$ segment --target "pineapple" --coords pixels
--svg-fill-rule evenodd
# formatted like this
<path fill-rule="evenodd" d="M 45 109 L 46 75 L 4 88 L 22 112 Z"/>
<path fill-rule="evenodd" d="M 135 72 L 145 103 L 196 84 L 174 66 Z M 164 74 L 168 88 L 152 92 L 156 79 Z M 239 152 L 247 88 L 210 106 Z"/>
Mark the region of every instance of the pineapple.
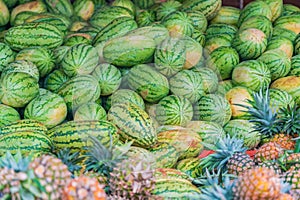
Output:
<path fill-rule="evenodd" d="M 36 199 L 42 197 L 42 192 L 43 194 L 44 189 L 41 185 L 38 178 L 35 176 L 33 171 L 29 167 L 32 157 L 30 156 L 26 157 L 22 157 L 21 153 L 19 152 L 14 156 L 8 151 L 0 160 L 0 199 L 9 199 L 13 200 L 30 199 Z"/>
<path fill-rule="evenodd" d="M 104 186 L 99 183 L 96 178 L 92 178 L 84 176 L 79 176 L 81 177 L 77 177 L 68 183 L 68 185 L 64 188 L 62 198 L 62 200 L 106 200 L 106 194 L 104 190 Z"/>
<path fill-rule="evenodd" d="M 300 170 L 300 153 L 291 153 L 285 152 L 285 154 L 279 159 L 281 166 L 285 171 L 289 171 Z"/>
<path fill-rule="evenodd" d="M 234 200 L 258 199 L 270 199 L 274 200 L 279 198 L 281 194 L 282 184 L 279 176 L 272 170 L 267 168 L 261 167 L 256 167 L 246 171 L 238 177 L 232 189 L 233 193 Z"/>
<path fill-rule="evenodd" d="M 278 144 L 274 142 L 268 142 L 261 146 L 257 151 L 255 155 L 254 161 L 257 163 L 263 162 L 266 160 L 277 160 L 282 154 L 283 156 L 284 151 L 279 144 Z"/>
<path fill-rule="evenodd" d="M 300 170 L 291 170 L 287 171 L 284 175 L 284 181 L 290 184 L 291 185 L 293 194 L 299 198 L 296 199 L 300 199 Z"/>
<path fill-rule="evenodd" d="M 295 198 L 291 195 L 286 193 L 282 193 L 278 198 L 278 200 L 295 200 Z"/>
<path fill-rule="evenodd" d="M 258 163 L 259 168 L 260 167 L 263 167 L 274 170 L 275 173 L 279 175 L 282 173 L 279 163 L 274 160 L 265 160 L 265 161 Z"/>
<path fill-rule="evenodd" d="M 42 155 L 42 156 L 35 158 L 29 165 L 29 169 L 32 169 L 36 177 L 38 177 L 42 186 L 45 188 L 45 193 L 43 193 L 43 199 L 52 199 L 50 200 L 60 199 L 60 197 L 62 193 L 63 188 L 70 180 L 71 182 L 71 173 L 68 169 L 67 165 L 66 165 L 59 159 L 53 156 L 49 155 Z"/>
<path fill-rule="evenodd" d="M 288 135 L 281 133 L 277 134 L 276 134 L 268 141 L 273 142 L 274 142 L 278 144 L 284 149 L 289 150 L 293 150 L 295 147 L 295 141 L 294 141 L 292 136 L 290 135 Z"/>
<path fill-rule="evenodd" d="M 56 156 L 66 165 L 67 165 L 68 169 L 68 170 L 74 175 L 72 176 L 80 174 L 80 172 L 83 168 L 82 164 L 83 162 L 83 158 L 84 157 L 80 156 L 80 152 L 72 152 L 71 149 L 67 148 L 65 148 L 60 150 L 59 150 Z"/>
<path fill-rule="evenodd" d="M 215 153 L 210 155 L 206 157 L 201 160 L 201 164 L 203 168 L 207 168 L 210 170 L 217 168 L 217 169 L 228 170 L 228 173 L 234 174 L 236 175 L 240 173 L 253 167 L 254 163 L 250 156 L 245 153 L 245 152 L 247 148 L 242 146 L 244 145 L 243 140 L 232 137 L 232 139 L 229 135 L 227 136 L 219 139 L 215 146 Z"/>

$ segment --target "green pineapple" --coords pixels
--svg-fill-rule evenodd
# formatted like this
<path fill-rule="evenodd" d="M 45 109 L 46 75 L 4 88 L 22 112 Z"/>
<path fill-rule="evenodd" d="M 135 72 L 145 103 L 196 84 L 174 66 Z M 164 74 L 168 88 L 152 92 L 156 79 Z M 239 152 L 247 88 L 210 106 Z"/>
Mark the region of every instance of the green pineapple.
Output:
<path fill-rule="evenodd" d="M 203 159 L 202 158 L 201 164 L 203 168 L 207 168 L 210 170 L 217 168 L 218 170 L 222 169 L 224 171 L 228 170 L 228 173 L 237 175 L 242 172 L 253 167 L 254 163 L 250 156 L 245 153 L 247 149 L 247 148 L 243 146 L 244 144 L 243 140 L 232 137 L 232 139 L 229 135 L 227 136 L 219 139 L 215 146 L 215 153 L 208 156 Z"/>

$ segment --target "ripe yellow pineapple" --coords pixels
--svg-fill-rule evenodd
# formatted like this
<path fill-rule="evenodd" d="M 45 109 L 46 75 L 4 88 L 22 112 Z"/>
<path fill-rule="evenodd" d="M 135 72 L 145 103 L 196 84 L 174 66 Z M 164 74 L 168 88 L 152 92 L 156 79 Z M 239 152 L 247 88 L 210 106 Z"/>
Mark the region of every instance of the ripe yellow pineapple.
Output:
<path fill-rule="evenodd" d="M 289 150 L 293 150 L 295 147 L 295 142 L 296 144 L 295 140 L 291 140 L 294 138 L 290 135 L 288 135 L 281 133 L 277 134 L 276 134 L 269 140 L 272 142 L 274 142 L 278 144 L 284 149 Z"/>
<path fill-rule="evenodd" d="M 281 194 L 281 189 L 282 187 L 280 178 L 273 170 L 262 167 L 257 167 L 250 169 L 239 175 L 237 180 L 232 190 L 233 192 L 234 200 L 249 200 L 247 199 L 256 200 L 275 200 L 279 198 Z"/>
<path fill-rule="evenodd" d="M 255 155 L 254 161 L 257 163 L 263 162 L 266 160 L 277 160 L 282 154 L 283 156 L 284 151 L 281 147 L 281 146 L 274 142 L 268 142 L 261 146 L 257 151 Z"/>

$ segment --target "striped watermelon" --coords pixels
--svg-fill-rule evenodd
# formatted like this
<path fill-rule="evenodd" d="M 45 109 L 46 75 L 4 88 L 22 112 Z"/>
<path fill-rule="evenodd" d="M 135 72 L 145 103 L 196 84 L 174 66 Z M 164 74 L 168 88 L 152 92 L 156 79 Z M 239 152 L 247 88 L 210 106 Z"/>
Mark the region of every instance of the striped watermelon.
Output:
<path fill-rule="evenodd" d="M 292 57 L 291 62 L 291 70 L 289 74 L 291 75 L 300 76 L 300 55 L 296 55 Z"/>
<path fill-rule="evenodd" d="M 154 55 L 155 68 L 161 73 L 166 76 L 169 77 L 176 74 L 178 72 L 183 69 L 186 62 L 186 47 L 184 41 L 184 40 L 176 38 L 169 37 L 160 44 L 157 48 Z"/>
<path fill-rule="evenodd" d="M 192 25 L 193 25 L 195 30 L 198 30 L 204 32 L 206 31 L 208 24 L 208 22 L 206 18 L 202 12 L 198 11 L 187 11 L 187 14 L 192 21 Z"/>
<path fill-rule="evenodd" d="M 152 120 L 147 113 L 135 104 L 126 102 L 128 103 L 123 103 L 113 104 L 108 113 L 108 120 L 110 121 L 118 127 L 120 136 L 122 140 L 126 140 L 133 141 L 133 144 L 144 148 L 148 148 L 152 145 L 156 143 L 157 137 L 156 131 Z"/>
<path fill-rule="evenodd" d="M 240 9 L 235 7 L 229 6 L 222 6 L 218 13 L 216 15 L 210 22 L 212 24 L 227 24 L 237 26 L 238 21 L 240 14 Z"/>
<path fill-rule="evenodd" d="M 231 119 L 232 113 L 229 102 L 222 96 L 217 94 L 208 94 L 202 97 L 201 97 L 199 101 L 194 105 L 194 120 L 206 121 L 210 121 L 215 122 L 221 125 L 222 126 L 228 122 Z"/>
<path fill-rule="evenodd" d="M 5 155 L 6 151 L 10 151 L 12 154 L 16 154 L 18 150 L 20 150 L 22 154 L 41 154 L 48 153 L 52 152 L 53 144 L 50 138 L 46 135 L 42 133 L 38 133 L 30 131 L 24 131 L 22 132 L 13 132 L 9 134 L 1 136 L 0 139 L 0 155 Z"/>
<path fill-rule="evenodd" d="M 128 74 L 128 83 L 129 87 L 140 95 L 145 100 L 151 103 L 157 102 L 158 101 L 169 94 L 169 86 L 168 79 L 164 76 L 151 67 L 150 65 L 142 64 L 143 65 L 138 65 L 132 68 L 131 69 Z"/>
<path fill-rule="evenodd" d="M 272 23 L 267 17 L 260 15 L 256 15 L 248 18 L 240 25 L 239 30 L 244 30 L 250 28 L 255 28 L 260 30 L 264 32 L 267 38 L 270 38 L 272 35 L 273 28 Z"/>
<path fill-rule="evenodd" d="M 14 73 L 10 73 L 2 77 L 0 81 L 0 100 L 2 103 L 16 108 L 23 107 L 39 94 L 38 93 L 39 85 L 37 80 L 29 74 L 20 72 L 16 72 Z"/>
<path fill-rule="evenodd" d="M 204 47 L 205 43 L 205 34 L 203 32 L 196 30 L 195 30 L 192 35 L 191 38 L 192 38 L 196 41 L 203 47 Z"/>
<path fill-rule="evenodd" d="M 247 28 L 249 29 L 240 30 L 235 37 L 232 42 L 232 46 L 236 49 L 240 56 L 242 60 L 246 60 L 255 59 L 258 57 L 266 50 L 267 46 L 267 38 L 266 34 L 262 31 L 258 29 L 254 28 Z"/>
<path fill-rule="evenodd" d="M 291 58 L 293 55 L 294 49 L 293 42 L 286 38 L 287 37 L 279 36 L 275 36 L 277 37 L 272 37 L 270 41 L 268 43 L 267 49 L 265 50 L 270 50 L 279 49 L 285 52 L 288 57 Z"/>
<path fill-rule="evenodd" d="M 62 68 L 65 73 L 70 77 L 73 77 L 77 75 L 83 75 L 90 74 L 96 67 L 98 63 L 98 55 L 96 50 L 93 46 L 84 44 L 77 44 L 79 45 L 72 46 L 67 52 L 62 61 Z"/>
<path fill-rule="evenodd" d="M 14 61 L 15 57 L 14 58 L 14 53 L 9 46 L 3 43 L 0 43 L 0 72 L 2 72 L 2 71 L 9 63 Z"/>
<path fill-rule="evenodd" d="M 153 194 L 164 198 L 165 199 L 193 199 L 198 199 L 201 193 L 199 189 L 186 179 L 174 178 L 157 178 L 156 180 L 155 187 L 153 191 Z"/>
<path fill-rule="evenodd" d="M 87 103 L 82 105 L 75 111 L 74 116 L 74 121 L 81 121 L 98 120 L 106 120 L 107 116 L 106 112 L 102 106 L 96 103 L 90 102 L 92 103 Z"/>
<path fill-rule="evenodd" d="M 73 15 L 74 11 L 73 7 L 70 0 L 46 0 L 44 1 L 47 6 L 47 9 L 52 13 L 53 13 L 66 16 L 67 17 L 71 17 Z"/>
<path fill-rule="evenodd" d="M 57 94 L 58 94 L 63 97 L 67 105 L 68 109 L 70 113 L 75 110 L 81 105 L 89 102 L 93 102 L 97 100 L 99 97 L 101 92 L 100 87 L 97 80 L 92 76 L 90 75 L 80 75 L 75 77 L 74 77 L 67 81 L 58 89 Z"/>
<path fill-rule="evenodd" d="M 271 73 L 267 65 L 265 65 L 262 61 L 252 60 L 247 60 L 249 61 L 244 61 L 238 64 L 234 69 L 232 73 L 232 80 L 234 85 L 237 85 L 246 87 L 254 91 L 259 91 L 261 87 L 262 88 L 268 88 L 268 87 L 271 82 Z"/>
<path fill-rule="evenodd" d="M 73 4 L 74 11 L 74 15 L 75 15 L 86 21 L 92 16 L 95 10 L 95 5 L 93 1 L 91 0 L 75 0 Z"/>
<path fill-rule="evenodd" d="M 112 2 L 111 5 L 112 6 L 118 6 L 123 7 L 129 9 L 134 15 L 136 12 L 136 7 L 134 3 L 130 0 L 116 0 Z"/>
<path fill-rule="evenodd" d="M 101 95 L 105 96 L 109 95 L 113 93 L 118 89 L 120 85 L 122 80 L 121 73 L 116 67 L 110 64 L 105 63 L 103 64 L 99 64 L 95 69 L 92 74 L 98 81 L 101 89 Z"/>
<path fill-rule="evenodd" d="M 159 22 L 161 20 L 168 15 L 173 12 L 178 11 L 179 11 L 180 8 L 182 4 L 179 2 L 174 0 L 170 0 L 170 1 L 163 2 L 159 4 L 157 9 L 155 10 L 156 12 L 156 18 Z"/>
<path fill-rule="evenodd" d="M 177 37 L 185 35 L 186 36 L 191 36 L 194 30 L 193 22 L 189 16 L 188 17 L 187 13 L 179 11 L 176 11 L 171 13 L 164 18 L 163 19 L 161 23 L 169 30 L 171 36 Z"/>
<path fill-rule="evenodd" d="M 0 26 L 6 26 L 4 25 L 8 24 L 10 17 L 10 13 L 7 6 L 6 5 L 2 0 L 0 0 Z"/>
<path fill-rule="evenodd" d="M 191 121 L 187 123 L 186 128 L 190 129 L 195 132 L 201 137 L 203 141 L 202 143 L 204 144 L 205 148 L 209 148 L 211 144 L 212 145 L 215 145 L 219 138 L 225 136 L 225 132 L 222 127 L 222 126 L 215 122 L 209 121 Z"/>
<path fill-rule="evenodd" d="M 134 146 L 130 146 L 130 147 L 127 153 L 126 154 L 127 157 L 128 155 L 128 159 L 136 160 L 134 161 L 137 162 L 143 161 L 143 163 L 146 163 L 152 167 L 155 167 L 156 161 L 153 154 L 149 151 L 144 148 Z"/>
<path fill-rule="evenodd" d="M 15 19 L 13 23 L 13 24 L 10 25 L 12 26 L 17 26 L 25 23 L 26 19 L 32 16 L 36 15 L 36 13 L 29 11 L 25 11 L 23 12 L 22 12 L 16 15 Z"/>
<path fill-rule="evenodd" d="M 181 171 L 188 175 L 190 176 L 188 177 L 196 178 L 202 175 L 203 174 L 203 170 L 200 164 L 200 159 L 196 157 L 197 158 L 189 158 L 181 160 L 177 163 L 176 168 L 176 169 Z"/>
<path fill-rule="evenodd" d="M 171 95 L 169 95 L 160 100 L 157 106 L 156 107 L 156 120 L 162 125 L 174 125 L 185 126 L 187 122 L 188 122 L 192 119 L 193 115 L 193 109 L 192 105 L 189 100 L 181 96 Z"/>
<path fill-rule="evenodd" d="M 299 8 L 296 6 L 292 4 L 283 4 L 283 11 L 281 16 L 285 16 L 292 15 L 295 13 L 299 12 L 300 10 L 300 8 Z"/>
<path fill-rule="evenodd" d="M 0 135 L 8 135 L 15 132 L 32 132 L 37 133 L 46 134 L 47 130 L 46 126 L 40 122 L 35 120 L 27 119 L 24 119 L 20 120 L 12 122 L 9 124 L 0 128 Z"/>
<path fill-rule="evenodd" d="M 92 39 L 90 35 L 89 34 L 81 33 L 73 33 L 66 35 L 63 45 L 64 46 L 69 46 L 71 47 L 76 45 L 81 44 L 91 45 L 92 43 Z"/>
<path fill-rule="evenodd" d="M 143 27 L 153 25 L 151 24 L 155 23 L 155 12 L 151 10 L 145 10 L 141 12 L 136 16 L 136 21 L 139 27 Z"/>
<path fill-rule="evenodd" d="M 240 86 L 236 86 L 232 88 L 227 92 L 226 91 L 225 97 L 230 104 L 232 112 L 232 118 L 235 119 L 249 119 L 249 116 L 246 109 L 243 107 L 237 105 L 237 104 L 247 106 L 251 106 L 250 104 L 245 101 L 249 100 L 253 100 L 252 95 L 252 90 L 248 88 Z"/>
<path fill-rule="evenodd" d="M 272 87 L 270 88 L 280 89 L 289 93 L 293 98 L 295 102 L 299 105 L 300 105 L 300 77 L 298 76 L 289 76 L 281 78 L 280 78 L 273 82 L 270 87 Z"/>
<path fill-rule="evenodd" d="M 18 112 L 18 111 L 11 107 L 3 104 L 0 104 L 0 128 L 9 124 L 18 120 L 20 120 L 20 116 Z"/>
<path fill-rule="evenodd" d="M 192 1 L 188 0 L 184 0 L 182 7 L 182 10 L 185 11 L 192 10 L 196 10 L 202 12 L 208 20 L 211 20 L 217 13 L 220 9 L 222 5 L 222 1 L 220 0 L 196 0 Z"/>
<path fill-rule="evenodd" d="M 58 47 L 54 49 L 53 48 L 54 59 L 55 57 L 55 62 L 57 66 L 60 66 L 63 59 L 65 55 L 71 47 L 69 46 L 60 46 Z"/>
<path fill-rule="evenodd" d="M 67 115 L 67 108 L 66 103 L 65 103 L 63 98 L 56 94 L 44 89 L 40 89 L 39 91 L 39 95 L 36 97 L 26 105 L 24 112 L 24 118 L 27 119 L 31 119 L 36 120 L 44 124 L 47 128 L 51 128 L 59 124 L 64 121 Z"/>
<path fill-rule="evenodd" d="M 165 131 L 163 131 L 157 134 L 158 142 L 163 143 L 167 143 L 170 145 L 174 146 L 179 154 L 179 160 L 198 156 L 203 149 L 202 140 L 200 136 L 195 132 L 188 129 L 184 129 L 180 128 L 182 129 L 177 129 Z"/>
<path fill-rule="evenodd" d="M 300 32 L 296 37 L 294 41 L 293 40 L 294 44 L 294 52 L 296 55 L 300 54 Z"/>
<path fill-rule="evenodd" d="M 107 121 L 102 121 L 96 120 L 98 121 L 69 121 L 53 128 L 48 131 L 47 134 L 51 139 L 53 141 L 54 145 L 57 150 L 65 148 L 69 148 L 74 151 L 84 151 L 86 147 L 91 145 L 92 143 L 88 141 L 89 136 L 93 136 L 99 139 L 102 144 L 108 148 L 112 144 L 116 144 L 120 136 L 117 133 L 117 129 L 114 124 Z"/>
<path fill-rule="evenodd" d="M 110 40 L 104 45 L 103 50 L 103 56 L 105 61 L 112 64 L 117 66 L 128 67 L 144 63 L 151 61 L 155 50 L 155 41 L 151 38 L 144 36 L 134 35 L 122 36 L 124 37 L 115 38 Z"/>
<path fill-rule="evenodd" d="M 107 109 L 110 109 L 111 106 L 118 103 L 122 103 L 129 102 L 135 104 L 141 108 L 141 109 L 145 110 L 145 104 L 142 97 L 132 90 L 128 89 L 120 89 L 118 90 L 110 96 L 108 98 L 106 102 Z"/>
<path fill-rule="evenodd" d="M 276 28 L 273 28 L 272 38 L 273 36 L 274 38 L 278 36 L 284 37 L 292 41 L 293 43 L 297 35 L 296 33 L 290 30 L 284 28 L 278 27 L 274 27 Z"/>
<path fill-rule="evenodd" d="M 34 65 L 31 61 L 21 60 L 17 60 L 19 61 L 10 62 L 12 63 L 8 64 L 6 68 L 2 71 L 1 77 L 3 77 L 7 75 L 7 74 L 19 72 L 21 73 L 25 73 L 36 79 L 38 82 L 39 80 L 39 73 L 38 69 L 35 64 Z"/>
<path fill-rule="evenodd" d="M 256 131 L 255 132 L 254 126 L 255 125 L 247 120 L 237 119 L 232 119 L 234 120 L 230 120 L 224 127 L 225 132 L 231 136 L 232 137 L 234 136 L 240 139 L 243 139 L 244 141 L 244 145 L 250 149 L 257 147 L 261 140 L 261 136 L 260 132 Z"/>
<path fill-rule="evenodd" d="M 21 50 L 25 48 L 36 46 L 41 46 L 49 48 L 54 48 L 60 46 L 63 42 L 63 35 L 61 31 L 56 27 L 50 24 L 46 23 L 26 23 L 28 24 L 23 24 L 15 27 L 11 27 L 6 33 L 4 38 L 5 42 L 6 43 L 14 50 Z"/>
<path fill-rule="evenodd" d="M 228 47 L 230 47 L 233 39 L 232 36 L 231 36 L 227 34 L 219 34 L 212 37 L 206 37 L 205 39 L 206 41 L 204 47 L 204 55 L 205 57 L 209 57 L 210 54 L 216 49 L 223 46 Z"/>
<path fill-rule="evenodd" d="M 289 106 L 293 106 L 295 103 L 295 102 L 292 95 L 291 95 L 287 92 L 283 90 L 279 89 L 271 88 L 273 89 L 269 89 L 270 103 L 270 107 L 271 105 L 272 110 L 277 112 L 280 108 L 286 108 L 289 104 Z"/>
<path fill-rule="evenodd" d="M 219 47 L 212 52 L 206 61 L 206 64 L 209 68 L 213 69 L 215 73 L 219 75 L 222 80 L 229 79 L 231 76 L 233 68 L 240 62 L 239 57 L 239 55 L 235 49 L 231 47 Z"/>
<path fill-rule="evenodd" d="M 44 87 L 49 90 L 53 92 L 57 92 L 60 87 L 66 82 L 70 79 L 69 78 L 62 70 L 55 70 L 47 76 L 44 81 Z"/>
<path fill-rule="evenodd" d="M 204 90 L 205 93 L 214 93 L 218 88 L 218 77 L 217 75 L 212 69 L 208 68 L 198 67 L 200 68 L 193 67 L 195 68 L 190 69 L 200 75 L 202 79 Z"/>
<path fill-rule="evenodd" d="M 176 169 L 170 168 L 156 168 L 155 171 L 155 175 L 154 173 L 155 178 L 160 179 L 160 178 L 173 179 L 171 178 L 177 179 L 177 178 L 189 180 L 189 176 L 186 174 Z"/>
<path fill-rule="evenodd" d="M 219 82 L 217 92 L 219 94 L 224 95 L 232 88 L 233 88 L 232 80 L 230 78 L 229 80 L 221 81 Z"/>
<path fill-rule="evenodd" d="M 117 18 L 122 17 L 127 17 L 134 18 L 133 13 L 129 10 L 126 8 L 118 6 L 105 6 L 95 12 L 94 13 L 92 17 L 90 18 L 89 22 L 92 26 L 100 28 L 102 28 L 106 26 L 112 21 Z"/>
<path fill-rule="evenodd" d="M 54 56 L 52 51 L 44 47 L 29 47 L 31 48 L 26 48 L 20 51 L 16 56 L 16 60 L 26 60 L 30 61 L 36 65 L 39 71 L 40 77 L 44 77 L 45 76 L 53 70 L 55 66 L 55 61 Z"/>
<path fill-rule="evenodd" d="M 133 0 L 133 1 L 137 7 L 141 9 L 145 9 L 149 8 L 155 4 L 155 0 Z"/>
<path fill-rule="evenodd" d="M 266 0 L 266 2 L 269 6 L 271 10 L 272 14 L 272 22 L 276 20 L 279 16 L 280 17 L 283 11 L 283 0 Z"/>
<path fill-rule="evenodd" d="M 270 20 L 272 20 L 272 13 L 271 9 L 267 3 L 263 1 L 252 1 L 244 7 L 240 14 L 239 20 L 238 22 L 238 26 L 239 26 L 247 19 L 253 16 L 260 15 L 267 17 Z"/>
<path fill-rule="evenodd" d="M 190 37 L 186 37 L 182 39 L 185 44 L 186 48 L 186 55 L 185 59 L 184 69 L 189 69 L 195 66 L 199 63 L 202 58 L 203 50 L 202 46 L 197 41 Z"/>
<path fill-rule="evenodd" d="M 156 165 L 155 168 L 173 168 L 175 165 L 178 159 L 178 153 L 175 147 L 166 143 L 159 143 L 157 144 L 149 149 L 149 150 L 153 155 L 156 161 Z"/>
<path fill-rule="evenodd" d="M 224 35 L 224 33 L 227 37 L 232 38 L 234 37 L 238 30 L 235 26 L 226 24 L 210 24 L 207 29 L 205 33 L 208 40 L 209 39 L 212 37 L 218 37 L 220 35 Z"/>
<path fill-rule="evenodd" d="M 133 19 L 130 17 L 120 17 L 113 20 L 107 25 L 101 29 L 95 37 L 93 41 L 93 44 L 94 46 L 101 42 L 106 41 L 110 39 L 122 36 L 131 31 L 136 29 L 138 26 L 134 19 Z"/>
<path fill-rule="evenodd" d="M 290 72 L 291 68 L 291 61 L 289 57 L 287 56 L 285 52 L 279 49 L 273 49 L 275 50 L 270 50 L 263 53 L 257 60 L 260 61 L 264 62 L 264 63 L 269 69 L 271 73 L 271 80 L 273 81 L 279 78 L 286 76 Z"/>
<path fill-rule="evenodd" d="M 176 95 L 178 96 L 182 96 L 188 99 L 192 104 L 198 101 L 204 93 L 204 90 L 202 78 L 199 74 L 190 70 L 182 70 L 172 77 L 171 77 L 169 81 L 170 87 L 171 92 Z"/>
<path fill-rule="evenodd" d="M 274 23 L 274 27 L 278 27 L 287 29 L 292 31 L 296 34 L 299 34 L 300 32 L 300 14 L 294 14 L 292 15 L 282 16 L 277 19 Z"/>

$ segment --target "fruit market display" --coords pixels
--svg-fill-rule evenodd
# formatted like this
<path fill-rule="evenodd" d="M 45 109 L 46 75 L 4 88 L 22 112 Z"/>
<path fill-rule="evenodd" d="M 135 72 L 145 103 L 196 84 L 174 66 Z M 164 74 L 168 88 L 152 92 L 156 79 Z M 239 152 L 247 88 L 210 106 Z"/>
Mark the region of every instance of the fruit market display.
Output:
<path fill-rule="evenodd" d="M 286 4 L 281 0 L 253 0 L 242 9 L 222 5 L 222 0 L 116 0 L 112 1 L 98 0 L 0 0 L 0 199 L 11 200 L 148 200 L 156 199 L 239 200 L 300 200 L 300 8 L 291 4 Z"/>

